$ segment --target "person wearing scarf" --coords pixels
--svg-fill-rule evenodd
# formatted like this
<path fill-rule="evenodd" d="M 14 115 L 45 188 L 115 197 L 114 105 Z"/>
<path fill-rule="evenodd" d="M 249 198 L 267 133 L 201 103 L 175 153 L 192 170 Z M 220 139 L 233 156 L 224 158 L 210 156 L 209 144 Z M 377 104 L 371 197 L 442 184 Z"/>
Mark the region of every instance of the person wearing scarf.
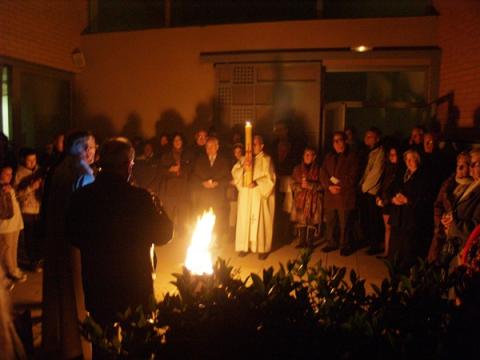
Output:
<path fill-rule="evenodd" d="M 295 167 L 292 174 L 292 187 L 294 195 L 294 204 L 291 216 L 291 220 L 296 223 L 297 233 L 299 239 L 299 243 L 297 247 L 313 247 L 314 243 L 314 238 L 318 233 L 319 227 L 322 217 L 322 187 L 320 181 L 319 175 L 320 170 L 319 166 L 315 163 L 316 155 L 315 149 L 308 147 L 304 151 L 303 158 L 303 162 Z"/>
<path fill-rule="evenodd" d="M 468 152 L 463 152 L 457 156 L 457 160 L 456 171 L 446 180 L 442 184 L 434 205 L 434 233 L 427 258 L 427 260 L 431 263 L 438 261 L 445 244 L 446 236 L 445 228 L 441 222 L 442 217 L 450 215 L 454 205 L 473 181 L 469 174 L 470 160 L 470 156 Z"/>

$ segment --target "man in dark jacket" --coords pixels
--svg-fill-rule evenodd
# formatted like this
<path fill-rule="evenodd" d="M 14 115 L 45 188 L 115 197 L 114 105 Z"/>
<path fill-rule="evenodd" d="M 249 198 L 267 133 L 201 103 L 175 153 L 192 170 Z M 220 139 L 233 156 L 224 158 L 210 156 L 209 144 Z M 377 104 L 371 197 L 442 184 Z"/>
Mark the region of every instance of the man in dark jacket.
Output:
<path fill-rule="evenodd" d="M 146 190 L 132 186 L 128 182 L 132 171 L 134 151 L 129 141 L 123 138 L 112 138 L 102 146 L 100 158 L 102 170 L 98 176 L 96 182 L 76 192 L 73 196 L 67 218 L 67 233 L 73 245 L 81 250 L 82 270 L 86 307 L 94 319 L 102 325 L 112 324 L 115 319 L 116 313 L 125 311 L 129 307 L 135 308 L 139 305 L 148 305 L 153 296 L 152 265 L 150 261 L 150 250 L 152 243 L 159 245 L 167 243 L 171 239 L 173 228 L 172 223 L 161 209 L 156 207 L 151 196 Z"/>
<path fill-rule="evenodd" d="M 215 137 L 209 137 L 205 146 L 205 152 L 199 155 L 196 160 L 192 174 L 191 182 L 193 190 L 195 194 L 196 203 L 194 203 L 194 210 L 198 216 L 204 211 L 212 208 L 216 216 L 216 226 L 217 237 L 226 234 L 226 188 L 230 179 L 230 171 L 231 169 L 229 161 L 218 152 L 219 148 L 219 140 Z"/>
<path fill-rule="evenodd" d="M 356 187 L 358 181 L 359 165 L 357 155 L 353 152 L 349 151 L 346 141 L 346 136 L 344 132 L 338 131 L 333 134 L 333 145 L 334 151 L 328 154 L 325 158 L 320 171 L 320 180 L 325 191 L 324 200 L 324 204 L 326 223 L 326 237 L 328 244 L 321 251 L 328 252 L 336 250 L 341 246 L 341 256 L 348 256 L 354 252 L 347 235 L 347 229 L 350 224 L 350 219 L 352 211 L 355 207 Z M 334 239 L 335 229 L 338 225 L 339 233 L 339 238 L 338 242 Z"/>

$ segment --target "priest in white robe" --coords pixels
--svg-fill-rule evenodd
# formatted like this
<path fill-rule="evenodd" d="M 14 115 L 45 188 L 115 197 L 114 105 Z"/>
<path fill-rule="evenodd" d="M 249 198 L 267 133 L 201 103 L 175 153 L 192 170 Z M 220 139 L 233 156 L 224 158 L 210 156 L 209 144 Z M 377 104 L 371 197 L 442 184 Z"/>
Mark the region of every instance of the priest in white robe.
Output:
<path fill-rule="evenodd" d="M 255 136 L 253 140 L 253 181 L 251 185 L 247 187 L 244 186 L 244 177 L 245 169 L 248 165 L 248 160 L 243 157 L 236 163 L 232 169 L 232 175 L 236 186 L 239 192 L 238 197 L 237 219 L 235 249 L 239 254 L 239 256 L 244 256 L 249 252 L 258 253 L 259 259 L 265 260 L 271 250 L 273 231 L 275 203 L 275 190 L 274 192 L 276 178 L 273 164 L 271 158 L 263 152 L 264 144 L 261 136 Z"/>

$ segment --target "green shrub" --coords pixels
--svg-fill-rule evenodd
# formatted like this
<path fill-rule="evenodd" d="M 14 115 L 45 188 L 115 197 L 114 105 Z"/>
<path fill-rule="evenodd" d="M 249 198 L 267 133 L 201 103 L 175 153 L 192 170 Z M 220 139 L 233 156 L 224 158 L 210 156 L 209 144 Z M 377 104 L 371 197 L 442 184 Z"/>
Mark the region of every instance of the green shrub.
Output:
<path fill-rule="evenodd" d="M 194 276 L 185 268 L 181 274 L 173 274 L 178 293 L 166 295 L 151 311 L 145 312 L 140 308 L 121 315 L 117 323 L 102 330 L 90 317 L 82 325 L 83 332 L 93 343 L 109 352 L 113 358 L 245 359 L 251 357 L 300 359 L 307 358 L 353 359 L 367 357 L 373 359 L 444 359 L 466 355 L 478 350 L 476 324 L 480 320 L 475 299 L 458 304 L 450 294 L 453 288 L 466 280 L 458 271 L 450 275 L 444 268 L 420 262 L 406 274 L 402 273 L 397 265 L 388 263 L 389 275 L 378 287 L 373 285 L 371 291 L 367 291 L 365 280 L 359 278 L 355 272 L 334 266 L 324 267 L 321 263 L 310 265 L 310 253 L 304 251 L 298 259 L 280 265 L 279 270 L 267 268 L 259 275 L 253 273 L 244 281 L 225 260 L 217 259 L 212 276 Z"/>

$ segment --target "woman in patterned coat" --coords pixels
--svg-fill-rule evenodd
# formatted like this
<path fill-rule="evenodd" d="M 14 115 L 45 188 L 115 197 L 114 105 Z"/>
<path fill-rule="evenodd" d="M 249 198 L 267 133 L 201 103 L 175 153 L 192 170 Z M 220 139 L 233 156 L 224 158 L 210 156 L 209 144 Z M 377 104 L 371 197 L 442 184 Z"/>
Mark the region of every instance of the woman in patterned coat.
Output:
<path fill-rule="evenodd" d="M 322 199 L 323 195 L 320 180 L 320 167 L 315 163 L 316 155 L 315 149 L 308 147 L 304 151 L 303 158 L 303 162 L 294 168 L 292 176 L 292 188 L 294 195 L 294 204 L 291 216 L 292 221 L 296 222 L 299 241 L 298 247 L 313 247 L 315 234 L 318 234 L 318 228 L 322 218 Z"/>

